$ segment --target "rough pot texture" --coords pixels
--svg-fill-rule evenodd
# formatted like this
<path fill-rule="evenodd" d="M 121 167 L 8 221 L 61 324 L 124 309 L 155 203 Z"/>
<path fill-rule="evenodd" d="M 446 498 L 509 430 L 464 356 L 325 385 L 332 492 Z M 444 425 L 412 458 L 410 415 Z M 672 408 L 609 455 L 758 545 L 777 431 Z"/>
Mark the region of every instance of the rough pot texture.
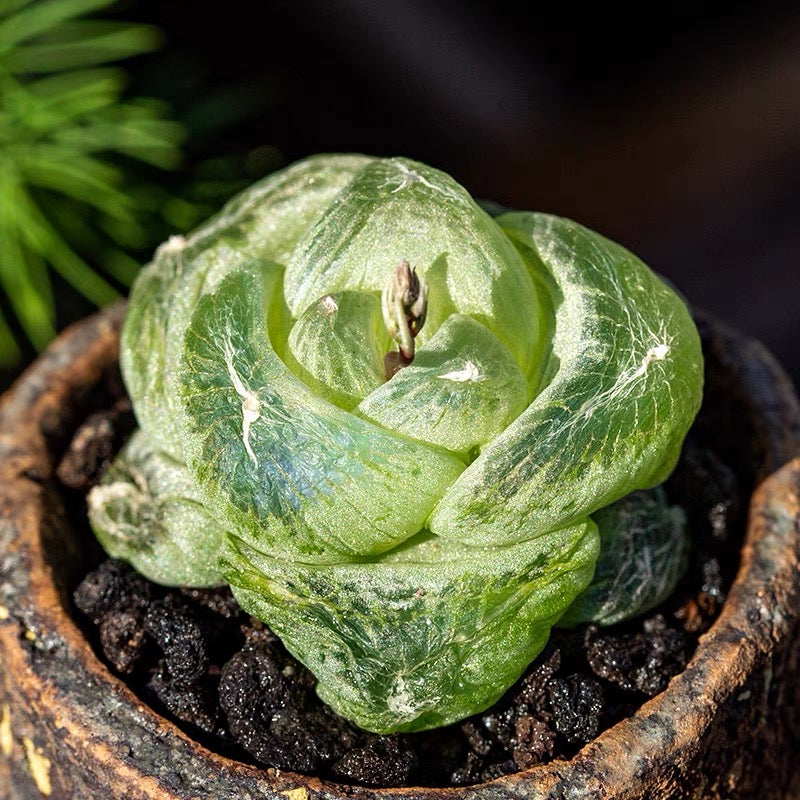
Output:
<path fill-rule="evenodd" d="M 718 326 L 701 322 L 708 371 L 707 396 L 716 406 L 715 429 L 703 431 L 721 452 L 746 467 L 754 487 L 739 574 L 718 620 L 702 639 L 690 664 L 665 691 L 642 706 L 636 714 L 603 733 L 568 762 L 558 761 L 478 786 L 461 789 L 366 789 L 339 786 L 285 772 L 258 769 L 211 753 L 147 707 L 101 663 L 71 617 L 69 599 L 92 546 L 77 534 L 53 471 L 79 423 L 103 400 L 104 388 L 115 376 L 121 305 L 69 329 L 2 399 L 0 414 L 0 795 L 12 798 L 287 798 L 291 800 L 343 797 L 452 798 L 780 798 L 800 795 L 800 768 L 795 755 L 800 739 L 800 406 L 789 381 L 763 348 Z"/>

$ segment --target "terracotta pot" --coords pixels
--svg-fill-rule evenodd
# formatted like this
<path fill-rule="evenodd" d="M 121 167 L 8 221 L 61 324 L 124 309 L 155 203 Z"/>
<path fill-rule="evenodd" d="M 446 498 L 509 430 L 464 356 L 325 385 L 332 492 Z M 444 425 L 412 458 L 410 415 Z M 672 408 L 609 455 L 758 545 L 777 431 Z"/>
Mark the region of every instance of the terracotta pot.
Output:
<path fill-rule="evenodd" d="M 53 470 L 77 426 L 102 395 L 101 386 L 116 369 L 118 330 L 123 311 L 120 305 L 69 329 L 22 377 L 0 404 L 0 796 L 14 798 L 283 798 L 485 798 L 780 798 L 800 795 L 800 666 L 800 407 L 790 383 L 763 348 L 716 325 L 702 324 L 709 374 L 706 398 L 716 406 L 715 429 L 704 431 L 724 457 L 752 466 L 753 491 L 740 571 L 719 618 L 701 641 L 688 667 L 633 716 L 601 734 L 570 761 L 558 761 L 468 789 L 364 789 L 339 786 L 277 770 L 261 770 L 213 754 L 149 708 L 102 664 L 72 619 L 70 594 L 86 564 L 87 543 L 77 534 Z"/>

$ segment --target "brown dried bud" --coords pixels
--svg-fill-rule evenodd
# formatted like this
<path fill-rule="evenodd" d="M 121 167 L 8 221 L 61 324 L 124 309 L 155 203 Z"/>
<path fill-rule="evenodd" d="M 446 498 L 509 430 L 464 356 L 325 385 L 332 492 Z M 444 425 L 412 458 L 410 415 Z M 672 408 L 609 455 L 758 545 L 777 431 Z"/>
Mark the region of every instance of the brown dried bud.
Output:
<path fill-rule="evenodd" d="M 424 325 L 427 309 L 428 284 L 424 277 L 419 276 L 406 260 L 401 260 L 382 294 L 382 304 L 384 321 L 391 336 L 399 345 L 399 352 L 402 358 L 392 374 L 413 360 L 415 350 L 414 339 Z"/>

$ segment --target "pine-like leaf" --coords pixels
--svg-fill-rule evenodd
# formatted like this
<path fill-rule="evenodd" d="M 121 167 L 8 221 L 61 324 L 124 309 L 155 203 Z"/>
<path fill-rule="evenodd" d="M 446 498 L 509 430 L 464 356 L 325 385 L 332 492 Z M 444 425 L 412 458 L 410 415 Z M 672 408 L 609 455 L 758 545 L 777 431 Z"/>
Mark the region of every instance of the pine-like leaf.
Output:
<path fill-rule="evenodd" d="M 153 50 L 162 38 L 152 26 L 90 18 L 85 16 L 112 6 L 112 0 L 0 0 L 0 125 L 4 146 L 0 152 L 0 198 L 3 204 L 4 265 L 0 266 L 0 289 L 5 294 L 23 335 L 38 349 L 55 333 L 55 311 L 49 277 L 54 271 L 95 304 L 111 302 L 137 272 L 129 250 L 156 245 L 151 221 L 168 199 L 164 190 L 143 184 L 133 190 L 129 166 L 132 161 L 167 170 L 179 165 L 183 127 L 168 119 L 165 104 L 142 99 L 122 100 L 127 77 L 121 69 L 103 65 Z M 19 353 L 10 326 L 0 319 L 0 362 Z"/>

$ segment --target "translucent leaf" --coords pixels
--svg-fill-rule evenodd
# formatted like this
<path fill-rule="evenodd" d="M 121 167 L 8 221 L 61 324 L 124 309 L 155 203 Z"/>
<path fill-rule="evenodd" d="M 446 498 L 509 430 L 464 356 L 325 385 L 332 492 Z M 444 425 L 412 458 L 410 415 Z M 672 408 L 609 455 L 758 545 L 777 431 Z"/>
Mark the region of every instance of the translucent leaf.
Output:
<path fill-rule="evenodd" d="M 448 294 L 440 299 L 432 289 L 427 300 L 432 313 L 422 332 L 421 342 L 435 333 L 434 321 L 441 318 L 435 306 L 450 303 L 461 313 L 475 317 L 489 328 L 513 354 L 526 376 L 532 374 L 538 366 L 541 344 L 538 340 L 538 304 L 534 286 L 522 260 L 494 221 L 474 203 L 468 193 L 445 173 L 406 159 L 379 159 L 365 166 L 341 193 L 299 243 L 287 266 L 285 293 L 290 308 L 295 317 L 324 294 L 347 290 L 381 291 L 402 259 L 424 274 L 435 265 L 444 272 Z"/>
<path fill-rule="evenodd" d="M 102 481 L 88 495 L 89 520 L 98 539 L 108 554 L 128 562 L 147 578 L 163 585 L 204 587 L 222 585 L 224 581 L 216 565 L 224 530 L 205 508 L 194 481 L 185 466 L 173 460 L 155 448 L 141 430 L 136 432 L 104 474 Z"/>
<path fill-rule="evenodd" d="M 703 370 L 699 337 L 684 302 L 637 258 L 622 247 L 573 222 L 545 215 L 519 212 L 501 217 L 497 220 L 540 269 L 549 273 L 559 294 L 553 298 L 556 319 L 552 353 L 559 366 L 551 382 L 513 423 L 483 451 L 441 499 L 429 523 L 435 533 L 475 545 L 503 544 L 550 530 L 585 516 L 633 491 L 661 483 L 673 469 L 684 437 L 701 403 Z"/>
<path fill-rule="evenodd" d="M 182 444 L 175 426 L 163 426 L 163 419 L 174 419 L 177 414 L 177 364 L 197 296 L 201 290 L 211 291 L 226 275 L 235 270 L 261 264 L 270 269 L 293 249 L 295 241 L 316 218 L 335 195 L 369 159 L 359 156 L 316 156 L 260 181 L 230 201 L 219 214 L 209 220 L 187 238 L 175 237 L 160 248 L 151 264 L 141 272 L 132 289 L 128 313 L 122 333 L 121 365 L 138 420 L 163 449 L 181 459 Z M 270 313 L 273 347 L 282 356 L 287 335 L 282 306 Z"/>
<path fill-rule="evenodd" d="M 559 626 L 572 626 L 582 622 L 592 622 L 602 625 L 610 625 L 646 612 L 658 605 L 671 594 L 686 570 L 690 543 L 683 510 L 669 505 L 665 492 L 660 486 L 650 490 L 634 492 L 608 507 L 594 513 L 593 518 L 599 529 L 601 547 L 594 577 L 590 585 L 579 595 L 559 621 Z"/>
<path fill-rule="evenodd" d="M 489 550 L 469 549 L 425 534 L 379 558 L 362 563 L 317 566 L 271 558 L 234 537 L 227 539 L 220 563 L 241 607 L 269 624 L 287 646 L 318 677 L 318 695 L 338 712 L 364 728 L 381 733 L 422 730 L 446 724 L 487 708 L 514 682 L 547 642 L 550 628 L 568 604 L 590 581 L 599 545 L 595 525 L 587 521 L 522 544 Z"/>
<path fill-rule="evenodd" d="M 226 524 L 222 568 L 243 607 L 266 621 L 316 674 L 321 697 L 362 726 L 377 731 L 411 731 L 443 724 L 486 708 L 512 683 L 545 643 L 550 627 L 590 584 L 600 539 L 590 513 L 618 534 L 621 525 L 599 511 L 632 490 L 658 484 L 670 470 L 699 403 L 702 371 L 698 337 L 684 304 L 632 254 L 574 223 L 533 213 L 505 214 L 494 221 L 448 176 L 408 160 L 333 155 L 301 162 L 249 189 L 193 234 L 168 241 L 136 281 L 123 333 L 121 361 L 137 416 L 151 444 L 187 466 L 203 508 Z M 428 317 L 414 363 L 383 383 L 377 295 L 401 258 L 424 271 L 430 287 Z M 344 410 L 369 390 L 353 413 Z"/>
<path fill-rule="evenodd" d="M 184 339 L 183 357 L 177 368 L 182 413 L 176 421 L 183 432 L 186 461 L 207 494 L 209 507 L 220 517 L 230 521 L 234 531 L 259 550 L 312 563 L 329 563 L 381 553 L 418 532 L 437 499 L 464 468 L 464 463 L 446 452 L 386 431 L 323 401 L 289 371 L 271 347 L 266 318 L 271 293 L 278 289 L 263 272 L 240 269 L 226 277 L 216 290 L 198 299 Z"/>
<path fill-rule="evenodd" d="M 416 353 L 413 363 L 402 369 L 363 400 L 358 409 L 361 414 L 387 428 L 465 455 L 497 437 L 527 405 L 527 388 L 525 379 L 511 354 L 493 334 L 473 319 L 456 314 L 448 318 L 434 336 Z"/>
<path fill-rule="evenodd" d="M 239 227 L 249 252 L 285 265 L 299 240 L 317 220 L 333 199 L 371 159 L 366 156 L 333 154 L 317 156 L 301 161 L 257 183 L 228 203 L 217 216 L 201 227 L 197 235 L 204 236 L 233 224 Z M 326 293 L 322 291 L 314 300 Z"/>
<path fill-rule="evenodd" d="M 347 410 L 352 409 L 359 401 L 385 382 L 384 355 L 389 350 L 390 340 L 384 324 L 380 300 L 377 295 L 360 292 L 343 292 L 325 296 L 306 310 L 294 324 L 288 339 L 288 349 L 297 364 L 296 374 L 321 396 Z"/>

